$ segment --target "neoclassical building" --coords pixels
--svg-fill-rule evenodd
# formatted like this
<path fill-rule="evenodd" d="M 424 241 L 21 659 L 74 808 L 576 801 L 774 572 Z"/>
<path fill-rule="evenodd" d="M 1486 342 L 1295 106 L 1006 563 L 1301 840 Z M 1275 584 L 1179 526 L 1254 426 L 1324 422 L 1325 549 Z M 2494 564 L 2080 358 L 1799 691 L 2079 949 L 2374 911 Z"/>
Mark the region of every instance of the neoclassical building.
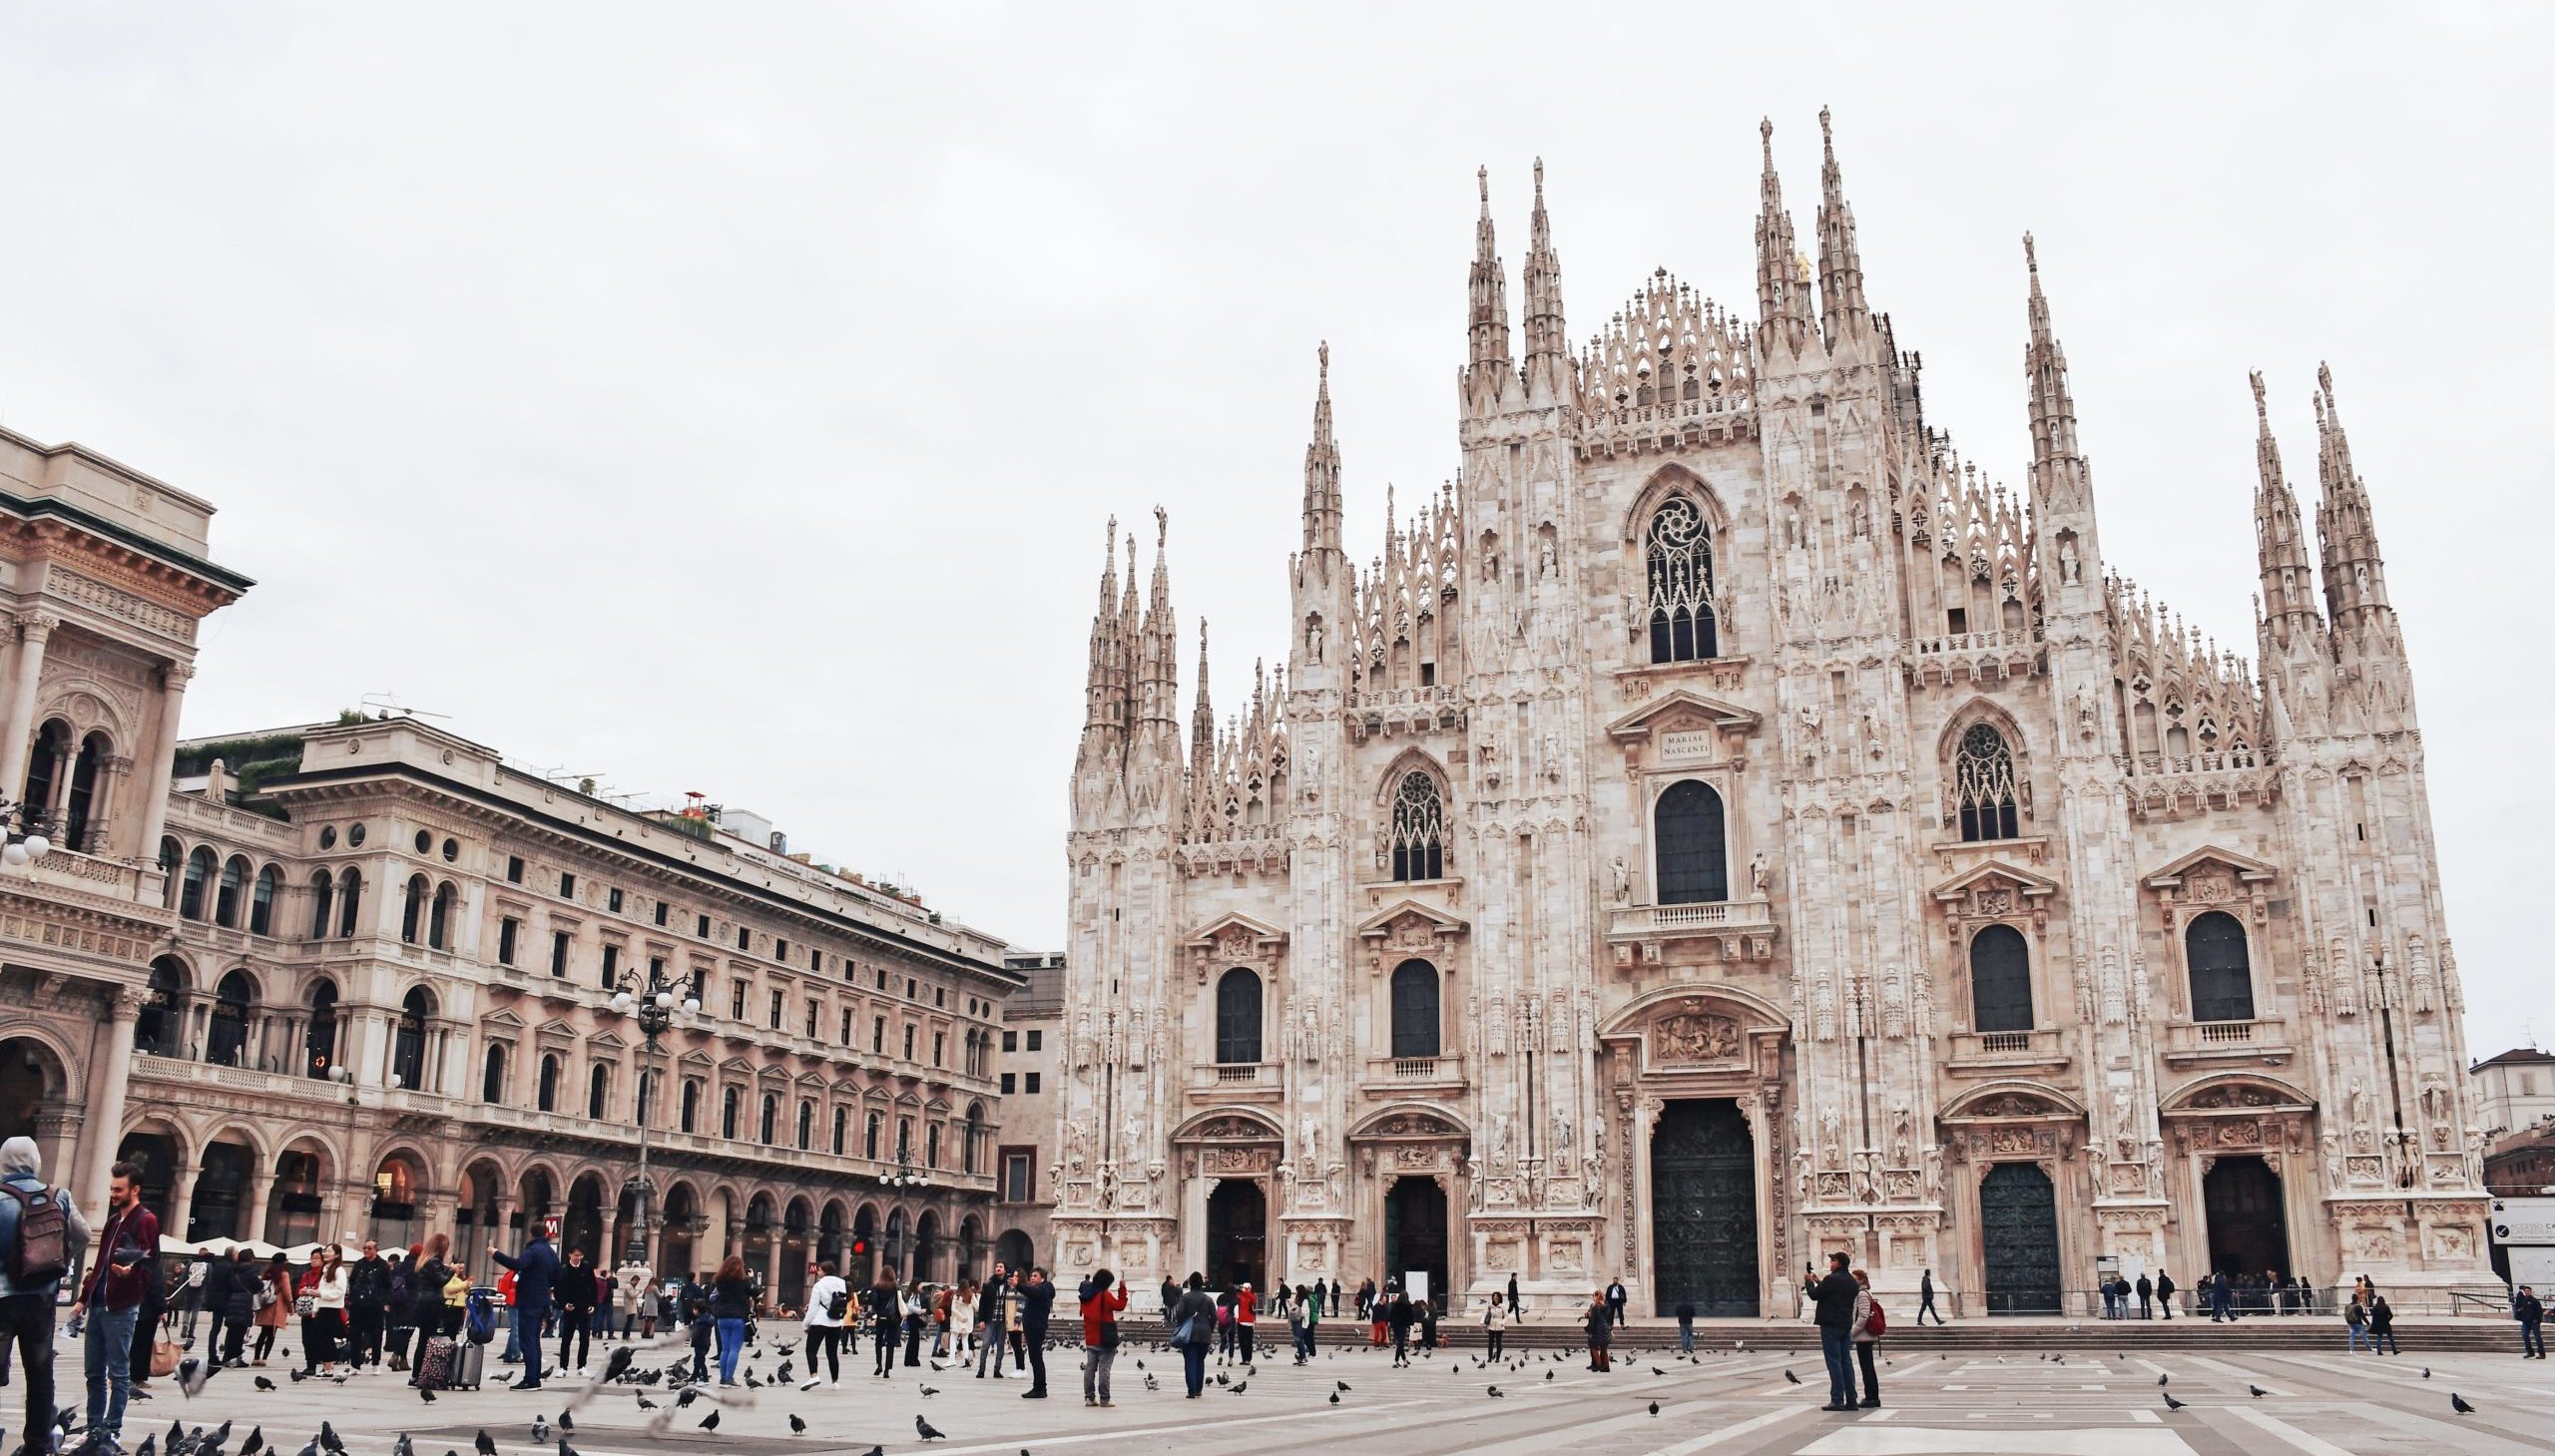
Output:
<path fill-rule="evenodd" d="M 50 1172 L 98 1208 L 112 1161 L 129 1159 L 172 1235 L 301 1242 L 350 1233 L 404 1243 L 440 1230 L 470 1255 L 553 1218 L 566 1242 L 617 1258 L 629 1235 L 642 1125 L 649 1147 L 651 1255 L 662 1270 L 707 1266 L 741 1251 L 781 1306 L 797 1303 L 813 1258 L 948 1278 L 983 1266 L 999 1242 L 1025 1243 L 1028 1211 L 995 1209 L 1002 1002 L 1025 983 L 998 940 L 931 911 L 911 896 L 792 854 L 765 822 L 700 806 L 647 813 L 511 765 L 496 751 L 414 719 L 360 716 L 266 732 L 181 740 L 176 729 L 198 622 L 251 585 L 206 559 L 208 505 L 75 445 L 45 447 L 0 431 L 0 577 L 12 616 L 0 777 L 60 845 L 29 864 L 0 867 L 0 1136 L 34 1135 Z M 653 1055 L 613 993 L 631 975 L 661 975 L 701 1001 Z"/>
<path fill-rule="evenodd" d="M 1424 1272 L 1433 1288 L 1575 1296 L 1620 1277 L 1643 1308 L 1782 1313 L 1804 1261 L 1841 1247 L 1898 1289 L 1929 1267 L 1975 1311 L 2065 1307 L 2109 1259 L 2192 1278 L 2213 1267 L 2434 1287 L 2483 1279 L 2480 1160 L 2410 679 L 2367 493 L 2319 369 L 2313 536 L 2276 444 L 2260 375 L 2256 658 L 2228 654 L 2110 569 L 2050 306 L 2026 238 L 2029 476 L 2016 490 L 1990 483 L 1923 411 L 1917 361 L 1871 304 L 1832 144 L 1807 250 L 1783 202 L 1768 125 L 1753 321 L 1659 270 L 1574 347 L 1538 163 L 1518 340 L 1484 181 L 1457 397 L 1459 478 L 1387 523 L 1382 555 L 1361 570 L 1342 551 L 1342 466 L 1324 368 L 1308 446 L 1284 665 L 1220 720 L 1201 674 L 1185 730 L 1176 680 L 1183 653 L 1160 526 L 1149 591 L 1112 535 L 1091 639 L 1087 715 L 1071 782 L 1067 1039 L 1054 1219 L 1059 1265 L 1305 1279 Z"/>

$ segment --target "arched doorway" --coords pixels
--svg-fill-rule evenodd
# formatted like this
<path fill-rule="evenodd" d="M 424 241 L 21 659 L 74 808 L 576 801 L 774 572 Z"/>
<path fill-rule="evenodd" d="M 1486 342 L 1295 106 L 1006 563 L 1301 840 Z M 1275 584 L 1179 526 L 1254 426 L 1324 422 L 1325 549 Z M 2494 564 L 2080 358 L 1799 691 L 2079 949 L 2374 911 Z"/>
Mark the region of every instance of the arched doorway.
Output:
<path fill-rule="evenodd" d="M 1670 1101 L 1661 1113 L 1651 1144 L 1651 1196 L 1656 1313 L 1670 1315 L 1680 1302 L 1691 1301 L 1704 1317 L 1755 1317 L 1760 1311 L 1760 1273 L 1753 1132 L 1733 1099 Z"/>
<path fill-rule="evenodd" d="M 695 1255 L 695 1227 L 701 1220 L 698 1194 L 689 1182 L 678 1182 L 667 1191 L 664 1199 L 661 1249 L 656 1266 L 662 1272 L 669 1275 L 698 1270 Z"/>
<path fill-rule="evenodd" d="M 1266 1288 L 1267 1202 L 1265 1192 L 1255 1180 L 1230 1179 L 1221 1181 L 1208 1199 L 1208 1280 L 1216 1285 L 1248 1281 Z"/>
<path fill-rule="evenodd" d="M 140 1201 L 162 1219 L 163 1226 L 167 1228 L 176 1175 L 176 1144 L 171 1136 L 162 1132 L 137 1131 L 126 1136 L 119 1147 L 117 1161 L 133 1163 L 139 1174 Z"/>
<path fill-rule="evenodd" d="M 554 1212 L 556 1194 L 552 1178 L 546 1170 L 535 1168 L 523 1172 L 519 1185 L 519 1202 L 510 1232 L 519 1241 L 526 1230 L 540 1225 L 541 1221 Z"/>
<path fill-rule="evenodd" d="M 461 1249 L 484 1248 L 491 1240 L 499 1240 L 502 1231 L 497 1226 L 498 1192 L 502 1179 L 497 1167 L 487 1163 L 474 1163 L 463 1171 L 456 1207 L 456 1245 Z"/>
<path fill-rule="evenodd" d="M 604 1231 L 604 1197 L 602 1176 L 590 1172 L 576 1179 L 571 1188 L 562 1223 L 559 1248 L 563 1257 L 567 1250 L 582 1248 L 587 1252 L 590 1264 L 598 1259 Z"/>
<path fill-rule="evenodd" d="M 919 1281 L 938 1282 L 941 1278 L 941 1238 L 939 1218 L 936 1212 L 926 1210 L 916 1220 L 914 1264 L 914 1277 Z"/>
<path fill-rule="evenodd" d="M 852 1228 L 851 1267 L 857 1270 L 856 1284 L 865 1286 L 874 1282 L 878 1269 L 878 1256 L 875 1209 L 865 1204 L 855 1212 Z"/>
<path fill-rule="evenodd" d="M 264 1241 L 287 1247 L 317 1240 L 322 1205 L 320 1194 L 322 1168 L 319 1154 L 305 1149 L 294 1149 L 278 1154 L 265 1224 Z"/>
<path fill-rule="evenodd" d="M 425 1223 L 420 1214 L 420 1205 L 426 1200 L 425 1172 L 415 1159 L 404 1153 L 394 1153 L 382 1161 L 373 1176 L 368 1236 L 385 1248 L 407 1245 L 423 1237 Z"/>
<path fill-rule="evenodd" d="M 777 1273 L 778 1302 L 786 1309 L 803 1307 L 808 1279 L 809 1239 L 812 1213 L 808 1202 L 802 1197 L 793 1199 L 786 1208 L 783 1220 L 782 1252 Z"/>
<path fill-rule="evenodd" d="M 1014 1271 L 1028 1268 L 1035 1264 L 1035 1252 L 1031 1241 L 1025 1231 L 1016 1228 L 1006 1230 L 995 1242 L 995 1258 L 1008 1270 Z"/>
<path fill-rule="evenodd" d="M 2203 1178 L 2203 1200 L 2208 1231 L 2211 1270 L 2260 1276 L 2268 1272 L 2294 1272 L 2290 1266 L 2282 1180 L 2263 1157 L 2221 1157 Z"/>
<path fill-rule="evenodd" d="M 815 1260 L 819 1263 L 831 1263 L 836 1271 L 848 1279 L 850 1275 L 845 1261 L 847 1252 L 846 1215 L 843 1204 L 837 1200 L 828 1202 L 819 1213 L 815 1248 Z"/>
<path fill-rule="evenodd" d="M 37 1138 L 39 1109 L 59 1104 L 66 1079 L 60 1061 L 45 1045 L 30 1038 L 13 1038 L 0 1042 L 0 1140 L 20 1136 Z M 55 1159 L 48 1148 L 46 1167 L 50 1170 Z"/>
<path fill-rule="evenodd" d="M 1384 1203 L 1384 1240 L 1387 1277 L 1401 1281 L 1406 1289 L 1416 1288 L 1411 1275 L 1424 1274 L 1427 1297 L 1442 1309 L 1448 1307 L 1447 1202 L 1443 1188 L 1431 1177 L 1405 1177 L 1394 1180 Z"/>
<path fill-rule="evenodd" d="M 179 1235 L 189 1241 L 245 1236 L 241 1215 L 256 1160 L 252 1150 L 238 1143 L 217 1142 L 207 1146 L 190 1205 L 189 1226 Z"/>
<path fill-rule="evenodd" d="M 742 1246 L 736 1250 L 743 1258 L 750 1276 L 765 1288 L 771 1283 L 771 1255 L 777 1226 L 777 1213 L 772 1196 L 768 1193 L 757 1193 L 749 1202 L 743 1225 Z"/>
<path fill-rule="evenodd" d="M 2049 1175 L 2036 1163 L 2002 1163 L 1991 1168 L 1981 1181 L 1979 1199 L 1985 1292 L 1989 1314 L 2055 1314 L 2061 1312 L 2061 1275 L 2054 1191 Z"/>

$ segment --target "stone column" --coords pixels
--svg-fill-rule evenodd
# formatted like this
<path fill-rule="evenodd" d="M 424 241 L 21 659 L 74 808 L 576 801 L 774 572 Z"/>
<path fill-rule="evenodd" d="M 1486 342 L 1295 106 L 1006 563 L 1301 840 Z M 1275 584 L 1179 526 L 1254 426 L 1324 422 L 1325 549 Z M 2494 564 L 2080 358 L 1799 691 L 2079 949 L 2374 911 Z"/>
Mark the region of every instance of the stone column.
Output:
<path fill-rule="evenodd" d="M 114 812 L 115 806 L 124 793 L 132 775 L 133 759 L 124 753 L 105 759 L 93 791 L 87 843 L 73 847 L 92 854 L 105 855 L 109 848 L 109 835 L 114 826 L 122 822 L 122 815 Z M 135 857 L 142 857 L 138 846 Z"/>
<path fill-rule="evenodd" d="M 35 703 L 47 641 L 60 620 L 50 614 L 34 613 L 20 619 L 22 646 L 15 673 L 9 688 L 5 725 L 0 729 L 0 793 L 13 799 L 24 787 L 33 733 Z"/>
<path fill-rule="evenodd" d="M 267 1222 L 275 1176 L 271 1165 L 253 1172 L 250 1184 L 251 1207 L 248 1212 L 243 1238 L 252 1241 L 267 1241 Z"/>
<path fill-rule="evenodd" d="M 167 1217 L 163 1226 L 163 1236 L 187 1240 L 195 1186 L 201 1174 L 201 1166 L 181 1162 L 175 1169 Z"/>
<path fill-rule="evenodd" d="M 179 726 L 184 693 L 194 671 L 190 664 L 170 663 L 164 670 L 165 689 L 162 704 L 162 718 L 157 738 L 151 746 L 150 768 L 140 781 L 143 798 L 138 815 L 142 830 L 137 837 L 136 858 L 153 860 L 166 823 L 167 804 L 174 767 L 174 745 L 179 739 Z"/>
<path fill-rule="evenodd" d="M 120 987 L 115 991 L 108 1020 L 101 1025 L 91 1062 L 93 1073 L 87 1096 L 82 1163 L 75 1196 L 84 1210 L 104 1210 L 131 1077 L 136 1025 L 146 995 L 139 987 Z"/>

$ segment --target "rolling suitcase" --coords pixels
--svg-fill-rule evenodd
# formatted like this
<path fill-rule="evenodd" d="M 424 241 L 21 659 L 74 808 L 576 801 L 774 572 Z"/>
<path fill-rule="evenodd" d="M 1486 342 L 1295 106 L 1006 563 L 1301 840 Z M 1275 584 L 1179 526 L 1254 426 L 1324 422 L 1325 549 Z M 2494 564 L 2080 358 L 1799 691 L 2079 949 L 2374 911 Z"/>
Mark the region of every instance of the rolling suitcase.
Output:
<path fill-rule="evenodd" d="M 474 1341 L 464 1340 L 456 1346 L 452 1369 L 452 1388 L 475 1390 L 480 1388 L 484 1367 L 487 1345 Z"/>
<path fill-rule="evenodd" d="M 422 1390 L 449 1390 L 455 1385 L 457 1343 L 453 1338 L 442 1336 L 428 1336 L 422 1342 L 412 1372 L 412 1384 Z"/>

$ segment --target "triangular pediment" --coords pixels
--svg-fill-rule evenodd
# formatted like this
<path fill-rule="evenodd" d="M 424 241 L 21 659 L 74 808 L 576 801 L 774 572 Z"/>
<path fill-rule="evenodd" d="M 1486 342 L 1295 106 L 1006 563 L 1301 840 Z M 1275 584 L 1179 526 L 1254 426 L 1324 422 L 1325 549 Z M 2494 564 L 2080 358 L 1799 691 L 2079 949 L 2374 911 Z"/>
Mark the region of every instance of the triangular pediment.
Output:
<path fill-rule="evenodd" d="M 2182 881 L 2202 865 L 2215 862 L 2233 871 L 2238 879 L 2249 883 L 2268 881 L 2277 877 L 2279 870 L 2264 861 L 2210 843 L 2188 852 L 2146 877 L 2148 886 L 2161 889 L 2179 887 Z"/>
<path fill-rule="evenodd" d="M 678 1060 L 678 1065 L 683 1069 L 692 1071 L 705 1070 L 712 1066 L 712 1059 L 698 1049 L 684 1053 Z"/>
<path fill-rule="evenodd" d="M 575 1040 L 578 1035 L 576 1029 L 563 1019 L 554 1018 L 542 1024 L 536 1034 L 547 1039 Z"/>
<path fill-rule="evenodd" d="M 626 1050 L 628 1044 L 613 1032 L 605 1031 L 587 1038 L 587 1045 L 592 1049 L 608 1053 Z"/>
<path fill-rule="evenodd" d="M 1356 931 L 1361 937 L 1386 938 L 1405 922 L 1413 922 L 1423 934 L 1432 936 L 1465 934 L 1470 928 L 1465 920 L 1411 898 L 1405 898 L 1385 907 L 1359 924 Z"/>
<path fill-rule="evenodd" d="M 1656 731 L 1688 728 L 1730 728 L 1744 730 L 1757 727 L 1761 717 L 1752 711 L 1679 688 L 1608 725 L 1608 734 L 1620 740 L 1644 738 Z"/>
<path fill-rule="evenodd" d="M 2038 899 L 2054 893 L 2059 887 L 2056 881 L 2002 859 L 1990 858 L 1933 887 L 1928 893 L 1940 902 L 1962 898 L 1977 888 L 2011 887 L 2028 899 Z"/>
<path fill-rule="evenodd" d="M 1287 938 L 1286 932 L 1248 915 L 1237 913 L 1227 913 L 1210 922 L 1187 938 L 1186 945 L 1211 950 L 1230 943 L 1238 936 L 1244 938 L 1246 944 L 1261 947 L 1282 945 Z"/>
<path fill-rule="evenodd" d="M 490 1013 L 482 1018 L 483 1027 L 493 1034 L 521 1033 L 525 1023 L 510 1010 L 500 1009 Z"/>

